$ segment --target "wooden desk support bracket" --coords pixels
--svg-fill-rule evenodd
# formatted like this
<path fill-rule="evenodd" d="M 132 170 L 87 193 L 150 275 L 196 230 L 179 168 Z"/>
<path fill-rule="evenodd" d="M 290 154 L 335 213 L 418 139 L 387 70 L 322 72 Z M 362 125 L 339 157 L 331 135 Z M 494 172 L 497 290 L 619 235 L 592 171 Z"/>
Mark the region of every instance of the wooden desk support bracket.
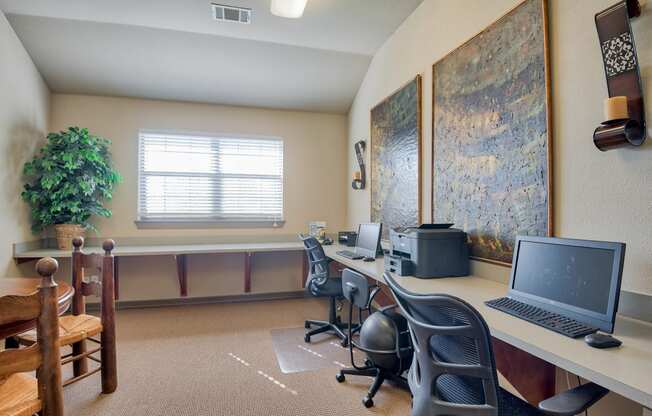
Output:
<path fill-rule="evenodd" d="M 251 272 L 253 253 L 251 252 L 245 252 L 244 255 L 244 293 L 251 293 Z"/>
<path fill-rule="evenodd" d="M 188 293 L 187 268 L 187 255 L 184 254 L 174 255 L 176 261 L 177 269 L 177 274 L 179 283 L 180 291 L 180 297 L 187 297 Z"/>

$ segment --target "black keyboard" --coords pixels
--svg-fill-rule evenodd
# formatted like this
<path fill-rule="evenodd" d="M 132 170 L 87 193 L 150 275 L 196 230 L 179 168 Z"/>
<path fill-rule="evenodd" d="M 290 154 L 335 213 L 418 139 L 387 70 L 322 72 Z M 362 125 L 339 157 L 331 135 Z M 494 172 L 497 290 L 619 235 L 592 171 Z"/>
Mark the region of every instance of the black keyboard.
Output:
<path fill-rule="evenodd" d="M 598 328 L 595 328 L 568 317 L 507 297 L 503 297 L 494 300 L 486 301 L 486 305 L 493 308 L 533 323 L 572 338 L 578 338 L 596 332 Z"/>
<path fill-rule="evenodd" d="M 363 259 L 364 257 L 354 252 L 347 250 L 343 250 L 341 251 L 337 251 L 336 254 L 354 260 Z"/>

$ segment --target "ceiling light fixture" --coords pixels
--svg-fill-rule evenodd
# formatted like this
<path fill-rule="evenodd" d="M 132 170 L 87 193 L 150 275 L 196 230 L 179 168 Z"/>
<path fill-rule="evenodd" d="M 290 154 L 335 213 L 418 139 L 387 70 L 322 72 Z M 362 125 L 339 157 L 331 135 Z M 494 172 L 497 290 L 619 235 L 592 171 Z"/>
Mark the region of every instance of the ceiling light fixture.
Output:
<path fill-rule="evenodd" d="M 271 13 L 277 16 L 288 18 L 300 18 L 303 14 L 307 1 L 308 0 L 271 0 Z"/>

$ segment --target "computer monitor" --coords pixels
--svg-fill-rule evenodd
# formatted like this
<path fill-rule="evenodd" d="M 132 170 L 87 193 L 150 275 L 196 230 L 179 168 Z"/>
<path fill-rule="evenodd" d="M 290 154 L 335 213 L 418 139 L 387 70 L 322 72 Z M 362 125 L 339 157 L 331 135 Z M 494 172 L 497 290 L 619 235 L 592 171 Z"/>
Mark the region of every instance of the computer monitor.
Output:
<path fill-rule="evenodd" d="M 378 223 L 361 223 L 358 229 L 358 233 L 355 250 L 356 254 L 367 257 L 375 258 L 379 250 L 381 233 L 382 229 L 382 224 Z"/>
<path fill-rule="evenodd" d="M 516 299 L 571 318 L 609 333 L 613 332 L 619 298 L 625 250 L 625 244 L 621 243 L 542 237 L 519 236 L 516 240 L 511 273 L 509 296 Z"/>

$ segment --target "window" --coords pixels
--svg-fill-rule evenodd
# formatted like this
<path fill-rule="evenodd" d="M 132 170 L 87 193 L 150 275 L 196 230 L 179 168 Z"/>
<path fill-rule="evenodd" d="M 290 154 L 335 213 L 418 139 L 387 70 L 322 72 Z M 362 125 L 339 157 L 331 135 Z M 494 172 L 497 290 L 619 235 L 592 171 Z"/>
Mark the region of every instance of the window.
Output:
<path fill-rule="evenodd" d="M 139 138 L 139 186 L 138 219 L 144 222 L 238 222 L 247 223 L 270 222 L 275 223 L 283 220 L 283 143 L 281 139 L 199 135 L 141 131 Z"/>

